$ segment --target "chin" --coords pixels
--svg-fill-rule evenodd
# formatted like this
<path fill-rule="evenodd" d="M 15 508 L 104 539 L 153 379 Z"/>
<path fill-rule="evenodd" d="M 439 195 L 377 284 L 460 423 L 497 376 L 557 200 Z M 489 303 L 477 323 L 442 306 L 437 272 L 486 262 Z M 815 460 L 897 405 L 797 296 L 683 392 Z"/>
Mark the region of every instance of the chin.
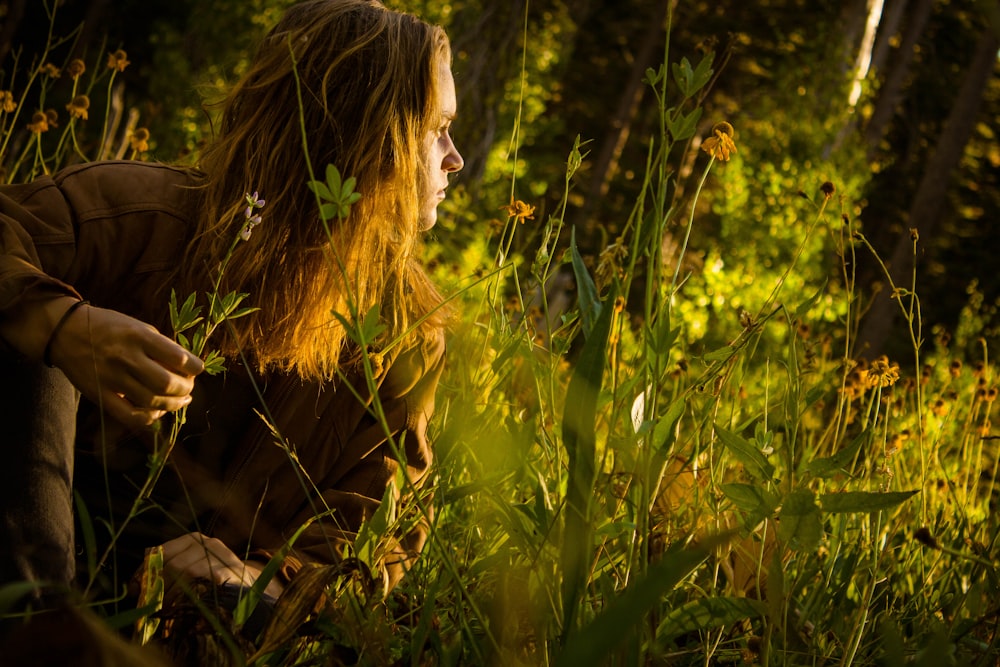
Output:
<path fill-rule="evenodd" d="M 435 210 L 427 214 L 421 215 L 418 222 L 418 227 L 419 231 L 424 232 L 428 231 L 436 225 L 437 219 L 437 212 Z"/>

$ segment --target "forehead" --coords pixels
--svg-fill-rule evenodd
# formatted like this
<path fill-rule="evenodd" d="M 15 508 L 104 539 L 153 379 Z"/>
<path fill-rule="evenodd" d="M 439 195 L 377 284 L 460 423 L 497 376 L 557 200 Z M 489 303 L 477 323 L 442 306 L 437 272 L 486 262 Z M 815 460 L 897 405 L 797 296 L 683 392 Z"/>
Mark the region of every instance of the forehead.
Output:
<path fill-rule="evenodd" d="M 453 75 L 450 64 L 446 60 L 442 60 L 438 65 L 436 87 L 437 101 L 437 106 L 444 115 L 454 116 L 457 110 L 456 88 Z"/>

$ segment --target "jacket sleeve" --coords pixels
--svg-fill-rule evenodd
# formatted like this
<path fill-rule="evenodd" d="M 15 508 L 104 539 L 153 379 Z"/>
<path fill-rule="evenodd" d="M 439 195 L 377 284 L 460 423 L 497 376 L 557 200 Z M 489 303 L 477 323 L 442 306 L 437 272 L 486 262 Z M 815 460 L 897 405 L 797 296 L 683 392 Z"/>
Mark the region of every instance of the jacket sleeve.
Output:
<path fill-rule="evenodd" d="M 0 187 L 0 319 L 27 300 L 51 298 L 61 296 L 79 296 L 76 290 L 62 280 L 75 255 L 75 237 L 72 213 L 66 201 L 51 178 L 45 177 L 30 184 Z"/>

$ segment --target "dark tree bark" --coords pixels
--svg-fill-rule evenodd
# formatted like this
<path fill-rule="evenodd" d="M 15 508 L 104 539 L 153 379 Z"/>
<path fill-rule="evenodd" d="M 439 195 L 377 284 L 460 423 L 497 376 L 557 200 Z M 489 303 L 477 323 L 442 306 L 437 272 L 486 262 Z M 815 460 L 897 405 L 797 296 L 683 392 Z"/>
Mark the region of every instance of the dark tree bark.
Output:
<path fill-rule="evenodd" d="M 886 0 L 883 12 L 883 19 L 879 27 L 871 59 L 871 68 L 881 73 L 886 67 L 886 63 L 890 52 L 892 40 L 897 33 L 910 0 Z"/>
<path fill-rule="evenodd" d="M 1000 39 L 994 30 L 988 28 L 979 40 L 974 57 L 969 65 L 961 87 L 913 199 L 908 218 L 909 227 L 915 230 L 921 239 L 927 240 L 932 236 L 956 168 L 959 163 L 974 126 L 988 80 L 994 73 Z M 885 289 L 874 301 L 860 331 L 856 348 L 859 355 L 870 357 L 881 353 L 900 308 Z M 896 287 L 910 288 L 914 268 L 913 243 L 909 232 L 900 237 L 886 265 Z"/>
<path fill-rule="evenodd" d="M 7 8 L 6 16 L 0 29 L 0 63 L 3 63 L 13 47 L 13 39 L 21 23 L 24 13 L 27 0 L 7 0 L 6 4 Z"/>
<path fill-rule="evenodd" d="M 665 36 L 665 24 L 667 13 L 667 2 L 657 3 L 650 16 L 650 21 L 641 41 L 616 109 L 596 157 L 593 162 L 590 182 L 585 202 L 578 212 L 576 218 L 579 226 L 589 235 L 595 222 L 592 218 L 592 213 L 598 200 L 607 194 L 611 181 L 616 173 L 623 149 L 630 134 L 632 125 L 638 113 L 642 99 L 647 87 L 642 81 L 646 69 L 654 65 L 654 61 L 660 57 Z"/>
<path fill-rule="evenodd" d="M 898 52 L 898 56 L 885 78 L 878 92 L 873 112 L 865 129 L 865 140 L 868 146 L 868 158 L 872 159 L 887 128 L 899 104 L 903 87 L 909 73 L 915 51 L 915 47 L 927 24 L 933 4 L 933 0 L 917 0 L 909 15 Z M 883 43 L 887 43 L 891 35 L 887 35 Z"/>

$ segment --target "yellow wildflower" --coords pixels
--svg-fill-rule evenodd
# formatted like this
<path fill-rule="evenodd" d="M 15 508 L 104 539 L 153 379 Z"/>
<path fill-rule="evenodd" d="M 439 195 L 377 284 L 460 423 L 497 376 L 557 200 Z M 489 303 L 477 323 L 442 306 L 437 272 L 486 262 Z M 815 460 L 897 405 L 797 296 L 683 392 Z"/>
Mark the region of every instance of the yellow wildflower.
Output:
<path fill-rule="evenodd" d="M 132 132 L 129 139 L 132 150 L 139 152 L 143 152 L 148 151 L 149 147 L 148 143 L 150 136 L 148 129 L 143 127 L 139 127 Z"/>
<path fill-rule="evenodd" d="M 871 388 L 882 387 L 887 387 L 892 385 L 899 379 L 899 366 L 894 362 L 890 363 L 887 357 L 883 355 L 873 361 L 864 376 L 866 385 Z"/>
<path fill-rule="evenodd" d="M 58 119 L 58 112 L 54 109 L 50 108 L 45 111 L 47 121 L 50 128 L 59 128 Z"/>
<path fill-rule="evenodd" d="M 66 107 L 70 114 L 71 118 L 78 118 L 82 120 L 88 120 L 88 111 L 90 104 L 89 98 L 85 95 L 77 95 Z"/>
<path fill-rule="evenodd" d="M 119 49 L 114 52 L 109 54 L 107 62 L 107 68 L 115 70 L 122 73 L 126 67 L 131 63 L 127 58 L 127 52 L 121 49 Z"/>
<path fill-rule="evenodd" d="M 0 108 L 4 112 L 11 113 L 18 107 L 11 91 L 0 91 Z"/>
<path fill-rule="evenodd" d="M 52 78 L 57 78 L 61 75 L 61 71 L 57 66 L 52 63 L 47 63 L 40 68 L 40 73 L 48 76 Z"/>
<path fill-rule="evenodd" d="M 380 377 L 384 371 L 384 364 L 385 360 L 384 353 L 376 350 L 373 346 L 369 346 L 367 350 L 367 355 L 370 362 L 373 377 L 376 378 Z"/>
<path fill-rule="evenodd" d="M 44 111 L 38 111 L 33 114 L 31 123 L 27 127 L 32 133 L 39 134 L 48 131 L 49 128 L 47 116 Z"/>
<path fill-rule="evenodd" d="M 85 63 L 82 59 L 76 58 L 71 60 L 67 67 L 67 73 L 71 79 L 76 80 L 86 71 L 86 67 Z"/>
<path fill-rule="evenodd" d="M 714 125 L 712 129 L 712 136 L 707 138 L 702 142 L 701 149 L 716 159 L 723 161 L 729 161 L 731 154 L 737 153 L 737 149 L 733 140 L 734 132 L 732 125 L 724 121 Z"/>
<path fill-rule="evenodd" d="M 512 200 L 510 204 L 500 207 L 501 209 L 506 211 L 509 217 L 514 218 L 522 224 L 527 220 L 533 220 L 534 216 L 535 206 L 526 203 L 520 200 Z"/>

